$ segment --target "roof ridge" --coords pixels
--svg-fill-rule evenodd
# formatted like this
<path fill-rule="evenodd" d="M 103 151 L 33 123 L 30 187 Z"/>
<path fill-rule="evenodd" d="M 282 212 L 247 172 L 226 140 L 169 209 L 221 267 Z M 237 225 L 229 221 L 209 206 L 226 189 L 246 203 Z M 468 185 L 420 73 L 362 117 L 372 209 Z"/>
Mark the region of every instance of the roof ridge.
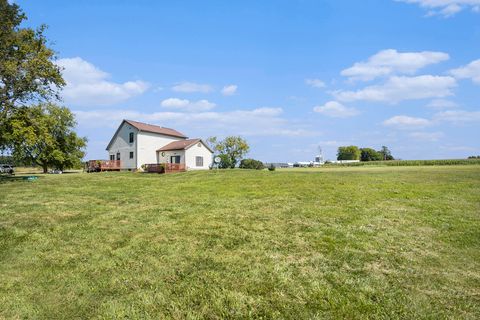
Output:
<path fill-rule="evenodd" d="M 137 123 L 145 125 L 154 126 L 166 129 L 176 130 L 175 129 L 161 126 L 160 125 L 152 124 L 144 122 L 140 122 L 140 121 L 124 119 L 124 121 Z"/>
<path fill-rule="evenodd" d="M 167 135 L 174 136 L 182 138 L 186 138 L 188 137 L 184 134 L 175 129 L 171 128 L 164 127 L 157 125 L 150 124 L 133 120 L 124 119 L 122 123 L 125 122 L 129 124 L 139 130 L 149 132 Z"/>
<path fill-rule="evenodd" d="M 185 150 L 189 148 L 199 142 L 203 142 L 201 143 L 205 145 L 202 139 L 200 138 L 194 138 L 192 139 L 188 139 L 176 141 L 173 141 L 158 149 L 157 152 L 159 151 L 180 150 Z M 209 150 L 211 149 L 207 147 Z"/>

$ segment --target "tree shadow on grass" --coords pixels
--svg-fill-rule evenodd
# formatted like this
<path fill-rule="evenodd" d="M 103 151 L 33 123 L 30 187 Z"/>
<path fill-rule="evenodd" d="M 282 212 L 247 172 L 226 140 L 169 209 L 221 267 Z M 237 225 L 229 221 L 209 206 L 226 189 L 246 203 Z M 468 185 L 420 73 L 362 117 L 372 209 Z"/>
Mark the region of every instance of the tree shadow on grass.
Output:
<path fill-rule="evenodd" d="M 0 184 L 3 184 L 17 182 L 28 182 L 37 180 L 40 177 L 36 176 L 22 176 L 4 175 L 0 175 Z M 30 180 L 29 177 L 36 177 Z"/>

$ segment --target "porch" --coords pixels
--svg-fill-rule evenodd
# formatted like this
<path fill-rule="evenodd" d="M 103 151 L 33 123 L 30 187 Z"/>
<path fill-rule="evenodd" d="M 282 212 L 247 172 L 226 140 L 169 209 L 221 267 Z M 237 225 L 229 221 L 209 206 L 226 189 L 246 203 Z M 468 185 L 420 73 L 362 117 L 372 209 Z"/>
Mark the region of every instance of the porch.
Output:
<path fill-rule="evenodd" d="M 148 173 L 156 173 L 161 174 L 166 173 L 170 173 L 185 172 L 186 168 L 185 164 L 181 163 L 161 163 L 159 164 L 145 164 L 144 167 L 144 171 Z"/>
<path fill-rule="evenodd" d="M 120 171 L 121 169 L 121 161 L 119 160 L 89 160 L 86 164 L 86 171 L 89 172 L 94 172 L 113 171 Z"/>

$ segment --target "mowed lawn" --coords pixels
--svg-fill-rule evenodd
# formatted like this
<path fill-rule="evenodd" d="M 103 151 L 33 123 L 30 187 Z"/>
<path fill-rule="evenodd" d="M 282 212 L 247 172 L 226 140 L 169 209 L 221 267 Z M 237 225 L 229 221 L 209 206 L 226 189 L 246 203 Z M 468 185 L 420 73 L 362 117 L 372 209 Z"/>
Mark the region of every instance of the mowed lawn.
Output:
<path fill-rule="evenodd" d="M 444 319 L 480 319 L 480 166 L 443 166 L 439 167 L 378 167 L 262 172 L 236 170 L 200 172 L 166 175 L 119 173 L 43 175 L 35 182 L 0 180 L 0 318 L 37 319 L 137 318 L 148 319 L 226 319 L 231 318 L 298 319 Z"/>

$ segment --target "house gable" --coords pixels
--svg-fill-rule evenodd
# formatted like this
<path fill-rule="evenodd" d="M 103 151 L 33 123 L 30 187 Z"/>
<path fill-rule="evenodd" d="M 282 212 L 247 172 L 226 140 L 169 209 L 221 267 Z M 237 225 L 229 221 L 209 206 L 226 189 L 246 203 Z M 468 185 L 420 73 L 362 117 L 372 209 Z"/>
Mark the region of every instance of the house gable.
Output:
<path fill-rule="evenodd" d="M 156 135 L 170 137 L 174 137 L 173 141 L 174 140 L 183 139 L 187 139 L 187 136 L 180 132 L 173 129 L 148 124 L 130 120 L 123 120 L 117 129 L 115 133 L 107 146 L 106 150 L 109 150 L 112 144 L 118 135 L 118 134 L 122 127 L 126 124 L 136 129 L 137 132 L 147 132 Z"/>
<path fill-rule="evenodd" d="M 113 159 L 121 161 L 121 167 L 127 169 L 132 169 L 136 168 L 137 146 L 138 129 L 132 126 L 125 122 L 122 122 L 112 138 L 107 148 L 109 155 L 109 160 Z M 132 133 L 133 135 L 133 140 L 130 140 Z"/>
<path fill-rule="evenodd" d="M 119 126 L 112 137 L 106 148 L 107 151 L 109 151 L 116 140 L 120 132 L 124 126 L 125 124 L 125 119 Z M 131 127 L 129 128 L 133 129 L 135 128 Z M 136 128 L 135 131 L 138 131 Z"/>
<path fill-rule="evenodd" d="M 200 139 L 198 142 L 191 145 L 185 149 L 185 162 L 187 170 L 206 170 L 210 168 L 213 162 L 213 151 Z"/>
<path fill-rule="evenodd" d="M 174 141 L 157 150 L 158 160 L 161 163 L 169 163 L 172 156 L 180 156 L 180 163 L 184 163 L 187 170 L 206 170 L 211 167 L 213 160 L 213 151 L 200 139 L 190 139 L 188 140 Z"/>

